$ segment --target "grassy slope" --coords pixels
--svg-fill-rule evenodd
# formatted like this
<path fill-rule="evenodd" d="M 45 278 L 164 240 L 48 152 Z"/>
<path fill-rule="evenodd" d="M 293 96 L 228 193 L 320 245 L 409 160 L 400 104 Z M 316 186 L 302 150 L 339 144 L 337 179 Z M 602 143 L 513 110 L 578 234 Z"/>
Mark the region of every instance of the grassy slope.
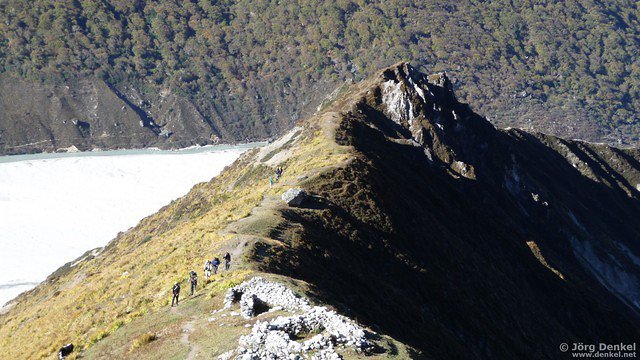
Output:
<path fill-rule="evenodd" d="M 239 334 L 249 331 L 239 319 L 236 327 L 222 327 L 206 321 L 209 311 L 220 307 L 224 290 L 255 273 L 256 265 L 241 255 L 258 237 L 252 236 L 277 226 L 278 218 L 269 208 L 277 205 L 280 193 L 303 178 L 311 178 L 346 161 L 350 149 L 335 144 L 329 121 L 334 114 L 325 114 L 315 125 L 296 131 L 288 141 L 262 150 L 252 150 L 210 182 L 198 184 L 184 197 L 173 202 L 115 239 L 95 258 L 82 261 L 75 266 L 64 266 L 37 288 L 21 296 L 0 319 L 0 346 L 10 358 L 50 358 L 63 343 L 72 342 L 89 358 L 104 356 L 147 358 L 184 358 L 193 342 L 203 354 L 218 354 L 235 346 Z M 181 281 L 184 299 L 188 293 L 187 274 L 190 269 L 200 270 L 205 259 L 228 251 L 234 254 L 233 272 L 220 274 L 194 298 L 186 301 L 177 309 L 168 309 L 172 282 Z M 130 352 L 134 339 L 150 331 L 160 335 L 159 339 L 141 349 Z M 287 170 L 281 180 L 271 188 L 268 181 L 275 165 L 282 162 Z M 181 332 L 185 325 L 193 331 L 186 343 Z M 241 222 L 250 216 L 255 220 L 248 228 Z M 206 336 L 213 331 L 216 336 Z"/>

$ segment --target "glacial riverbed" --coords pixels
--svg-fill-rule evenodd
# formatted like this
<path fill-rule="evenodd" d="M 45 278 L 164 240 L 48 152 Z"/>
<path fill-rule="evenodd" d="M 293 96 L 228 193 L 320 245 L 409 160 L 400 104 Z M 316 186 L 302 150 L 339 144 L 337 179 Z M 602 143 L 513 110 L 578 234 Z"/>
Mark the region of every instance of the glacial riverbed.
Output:
<path fill-rule="evenodd" d="M 173 200 L 187 193 L 192 186 L 199 182 L 208 181 L 247 150 L 261 144 L 247 144 L 235 146 L 211 146 L 170 151 L 145 149 L 9 156 L 0 156 L 0 306 L 24 291 L 31 289 L 62 265 L 77 258 L 88 250 L 105 245 L 121 231 L 125 231 Z"/>

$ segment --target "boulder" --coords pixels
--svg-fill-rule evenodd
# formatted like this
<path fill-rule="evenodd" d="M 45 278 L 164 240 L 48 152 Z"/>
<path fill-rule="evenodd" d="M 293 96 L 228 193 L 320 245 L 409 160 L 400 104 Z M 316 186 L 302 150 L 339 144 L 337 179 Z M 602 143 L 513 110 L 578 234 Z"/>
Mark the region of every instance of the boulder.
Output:
<path fill-rule="evenodd" d="M 62 346 L 58 354 L 58 358 L 61 359 L 63 359 L 70 355 L 73 351 L 74 349 L 74 345 L 70 343 L 69 344 Z"/>
<path fill-rule="evenodd" d="M 307 194 L 303 189 L 297 188 L 292 188 L 283 193 L 281 199 L 290 206 L 297 207 L 301 206 L 305 199 L 309 198 Z"/>

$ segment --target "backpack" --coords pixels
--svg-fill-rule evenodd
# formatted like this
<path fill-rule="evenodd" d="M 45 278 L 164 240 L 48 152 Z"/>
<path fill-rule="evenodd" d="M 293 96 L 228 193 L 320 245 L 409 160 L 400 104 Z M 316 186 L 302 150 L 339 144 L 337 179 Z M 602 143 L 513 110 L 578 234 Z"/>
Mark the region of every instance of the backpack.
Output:
<path fill-rule="evenodd" d="M 214 266 L 218 266 L 220 264 L 220 260 L 216 257 L 215 259 L 214 257 L 213 264 Z"/>
<path fill-rule="evenodd" d="M 62 346 L 58 354 L 58 358 L 60 359 L 64 359 L 65 358 L 73 352 L 74 348 L 75 348 L 73 344 L 69 343 L 71 344 L 69 344 Z"/>

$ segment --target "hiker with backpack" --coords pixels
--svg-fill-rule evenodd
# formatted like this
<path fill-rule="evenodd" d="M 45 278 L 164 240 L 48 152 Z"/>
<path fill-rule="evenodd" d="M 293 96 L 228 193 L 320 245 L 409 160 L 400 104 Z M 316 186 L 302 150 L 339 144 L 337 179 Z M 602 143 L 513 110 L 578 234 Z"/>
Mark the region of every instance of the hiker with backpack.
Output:
<path fill-rule="evenodd" d="M 207 259 L 204 266 L 204 270 L 207 284 L 209 281 L 209 279 L 211 275 L 212 266 L 212 262 L 211 261 Z"/>
<path fill-rule="evenodd" d="M 217 274 L 218 266 L 221 264 L 220 260 L 216 257 L 215 256 L 212 262 L 214 273 L 215 274 Z"/>
<path fill-rule="evenodd" d="M 175 306 L 177 306 L 179 301 L 180 288 L 180 284 L 177 282 L 176 282 L 172 289 L 172 293 L 173 295 L 172 300 L 172 304 L 171 306 L 173 307 L 175 302 Z"/>
<path fill-rule="evenodd" d="M 223 259 L 225 260 L 225 270 L 229 270 L 230 266 L 231 258 L 231 256 L 229 252 L 228 252 L 224 255 Z"/>
<path fill-rule="evenodd" d="M 191 295 L 192 297 L 194 294 L 196 289 L 197 283 L 197 274 L 196 272 L 192 270 L 190 273 Z"/>

